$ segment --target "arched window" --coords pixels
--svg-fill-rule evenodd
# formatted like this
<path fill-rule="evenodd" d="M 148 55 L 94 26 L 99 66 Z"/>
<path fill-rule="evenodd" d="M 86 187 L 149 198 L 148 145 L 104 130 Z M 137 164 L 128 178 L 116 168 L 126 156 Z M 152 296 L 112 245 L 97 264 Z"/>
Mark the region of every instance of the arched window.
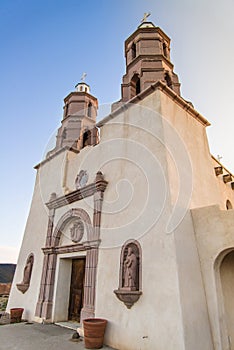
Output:
<path fill-rule="evenodd" d="M 92 118 L 92 104 L 93 103 L 89 102 L 88 107 L 88 117 L 91 118 Z"/>
<path fill-rule="evenodd" d="M 172 81 L 170 76 L 169 73 L 166 73 L 165 76 L 165 80 L 168 87 L 172 88 Z"/>
<path fill-rule="evenodd" d="M 226 202 L 226 209 L 229 210 L 233 208 L 231 203 L 228 199 Z"/>
<path fill-rule="evenodd" d="M 136 95 L 140 93 L 141 92 L 140 79 L 139 77 L 136 82 Z"/>
<path fill-rule="evenodd" d="M 132 76 L 131 85 L 131 98 L 135 96 L 141 92 L 141 85 L 140 78 L 138 74 L 134 74 L 133 78 Z"/>
<path fill-rule="evenodd" d="M 86 130 L 88 131 L 84 132 L 83 137 L 83 148 L 88 145 L 91 145 L 91 132 L 90 130 Z"/>
<path fill-rule="evenodd" d="M 137 44 L 133 43 L 131 48 L 132 54 L 132 58 L 133 60 L 136 56 L 136 45 Z"/>

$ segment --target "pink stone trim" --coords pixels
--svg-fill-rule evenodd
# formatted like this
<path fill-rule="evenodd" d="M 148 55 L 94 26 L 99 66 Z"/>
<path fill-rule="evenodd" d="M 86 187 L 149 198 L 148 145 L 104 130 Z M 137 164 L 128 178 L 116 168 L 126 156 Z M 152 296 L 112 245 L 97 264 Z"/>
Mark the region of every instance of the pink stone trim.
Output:
<path fill-rule="evenodd" d="M 40 289 L 35 315 L 44 319 L 50 321 L 52 316 L 53 300 L 55 274 L 57 254 L 83 251 L 87 251 L 85 272 L 84 295 L 84 305 L 81 314 L 81 320 L 90 317 L 94 317 L 95 313 L 96 274 L 98 259 L 98 249 L 100 242 L 100 234 L 101 216 L 103 197 L 107 184 L 103 177 L 102 173 L 98 172 L 94 183 L 83 188 L 72 192 L 68 195 L 53 199 L 46 205 L 50 209 L 49 216 L 46 243 L 46 247 L 42 248 L 44 255 L 43 269 L 42 273 Z M 75 217 L 77 217 L 82 220 L 87 230 L 87 235 L 88 241 L 81 244 L 79 243 L 66 246 L 59 246 L 60 237 L 63 230 L 68 221 Z M 93 226 L 88 213 L 84 210 L 80 208 L 74 208 L 69 210 L 62 216 L 54 229 L 54 221 L 55 209 L 83 198 L 90 195 L 94 196 Z"/>

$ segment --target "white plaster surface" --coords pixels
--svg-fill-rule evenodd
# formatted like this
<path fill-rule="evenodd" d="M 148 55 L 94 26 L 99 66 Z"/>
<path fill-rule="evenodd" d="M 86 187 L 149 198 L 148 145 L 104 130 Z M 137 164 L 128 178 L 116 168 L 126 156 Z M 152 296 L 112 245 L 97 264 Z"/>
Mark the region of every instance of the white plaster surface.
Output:
<path fill-rule="evenodd" d="M 101 128 L 101 142 L 95 147 L 86 147 L 78 154 L 71 152 L 63 152 L 41 166 L 38 171 L 33 198 L 8 307 L 25 307 L 24 317 L 33 320 L 39 292 L 43 259 L 41 248 L 45 246 L 48 218 L 48 212 L 45 205 L 53 191 L 59 196 L 75 190 L 75 179 L 80 170 L 86 170 L 89 175 L 88 185 L 93 182 L 97 171 L 102 171 L 108 184 L 105 192 L 101 222 L 101 241 L 98 260 L 95 316 L 106 318 L 109 322 L 106 337 L 107 344 L 121 350 L 154 349 L 204 350 L 221 349 L 220 312 L 218 301 L 214 264 L 219 254 L 224 250 L 233 248 L 233 211 L 224 212 L 226 197 L 234 203 L 234 196 L 229 184 L 225 185 L 214 174 L 214 162 L 210 154 L 204 126 L 163 92 L 157 90 L 125 112 L 116 116 Z M 118 288 L 121 246 L 129 239 L 137 239 L 142 249 L 142 294 L 138 302 L 129 309 L 119 301 L 113 291 Z M 74 253 L 66 255 L 58 254 L 55 283 L 53 317 L 54 322 L 66 320 L 67 314 L 71 260 L 80 254 Z M 22 280 L 24 265 L 28 255 L 33 252 L 35 257 L 30 288 L 24 295 L 17 290 L 15 284 Z M 58 209 L 55 214 L 55 228 L 63 214 L 73 208 L 80 208 L 85 210 L 93 221 L 93 198 L 89 197 Z M 69 234 L 69 226 L 66 226 L 60 240 L 60 246 L 72 244 Z M 86 231 L 81 243 L 88 239 Z M 193 208 L 192 219 L 189 208 Z"/>

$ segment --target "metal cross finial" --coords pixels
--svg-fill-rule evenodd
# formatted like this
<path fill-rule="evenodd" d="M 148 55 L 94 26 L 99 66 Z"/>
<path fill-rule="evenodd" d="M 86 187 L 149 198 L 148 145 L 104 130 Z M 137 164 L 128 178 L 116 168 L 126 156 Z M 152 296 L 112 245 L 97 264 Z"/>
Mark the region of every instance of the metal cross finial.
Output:
<path fill-rule="evenodd" d="M 141 23 L 147 22 L 147 18 L 152 14 L 148 12 L 149 13 L 144 13 L 144 16 L 142 20 L 141 19 Z"/>
<path fill-rule="evenodd" d="M 84 82 L 87 75 L 88 74 L 84 72 L 82 75 L 81 80 L 83 82 Z"/>
<path fill-rule="evenodd" d="M 217 155 L 217 158 L 219 162 L 220 162 L 223 157 L 219 155 Z"/>

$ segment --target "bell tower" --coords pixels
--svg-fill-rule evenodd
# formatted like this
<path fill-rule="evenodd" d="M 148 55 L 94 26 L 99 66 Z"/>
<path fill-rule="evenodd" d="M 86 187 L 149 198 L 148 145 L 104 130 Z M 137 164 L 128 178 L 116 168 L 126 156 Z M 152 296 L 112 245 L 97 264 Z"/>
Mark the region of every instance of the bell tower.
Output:
<path fill-rule="evenodd" d="M 131 100 L 131 99 L 149 86 L 160 80 L 162 81 L 177 94 L 180 95 L 180 84 L 177 76 L 173 70 L 174 67 L 170 59 L 170 39 L 160 28 L 155 26 L 152 22 L 147 22 L 145 16 L 142 22 L 137 29 L 125 42 L 126 73 L 123 77 L 121 92 L 122 97 L 120 102 L 125 102 Z"/>
<path fill-rule="evenodd" d="M 97 143 L 98 134 L 96 126 L 96 120 L 98 105 L 98 101 L 90 92 L 90 86 L 83 81 L 82 81 L 75 86 L 76 90 L 70 93 L 64 100 L 64 112 L 61 126 L 58 130 L 56 144 L 56 146 L 53 152 L 66 146 L 72 148 L 80 150 L 82 148 L 88 145 L 93 145 Z"/>

